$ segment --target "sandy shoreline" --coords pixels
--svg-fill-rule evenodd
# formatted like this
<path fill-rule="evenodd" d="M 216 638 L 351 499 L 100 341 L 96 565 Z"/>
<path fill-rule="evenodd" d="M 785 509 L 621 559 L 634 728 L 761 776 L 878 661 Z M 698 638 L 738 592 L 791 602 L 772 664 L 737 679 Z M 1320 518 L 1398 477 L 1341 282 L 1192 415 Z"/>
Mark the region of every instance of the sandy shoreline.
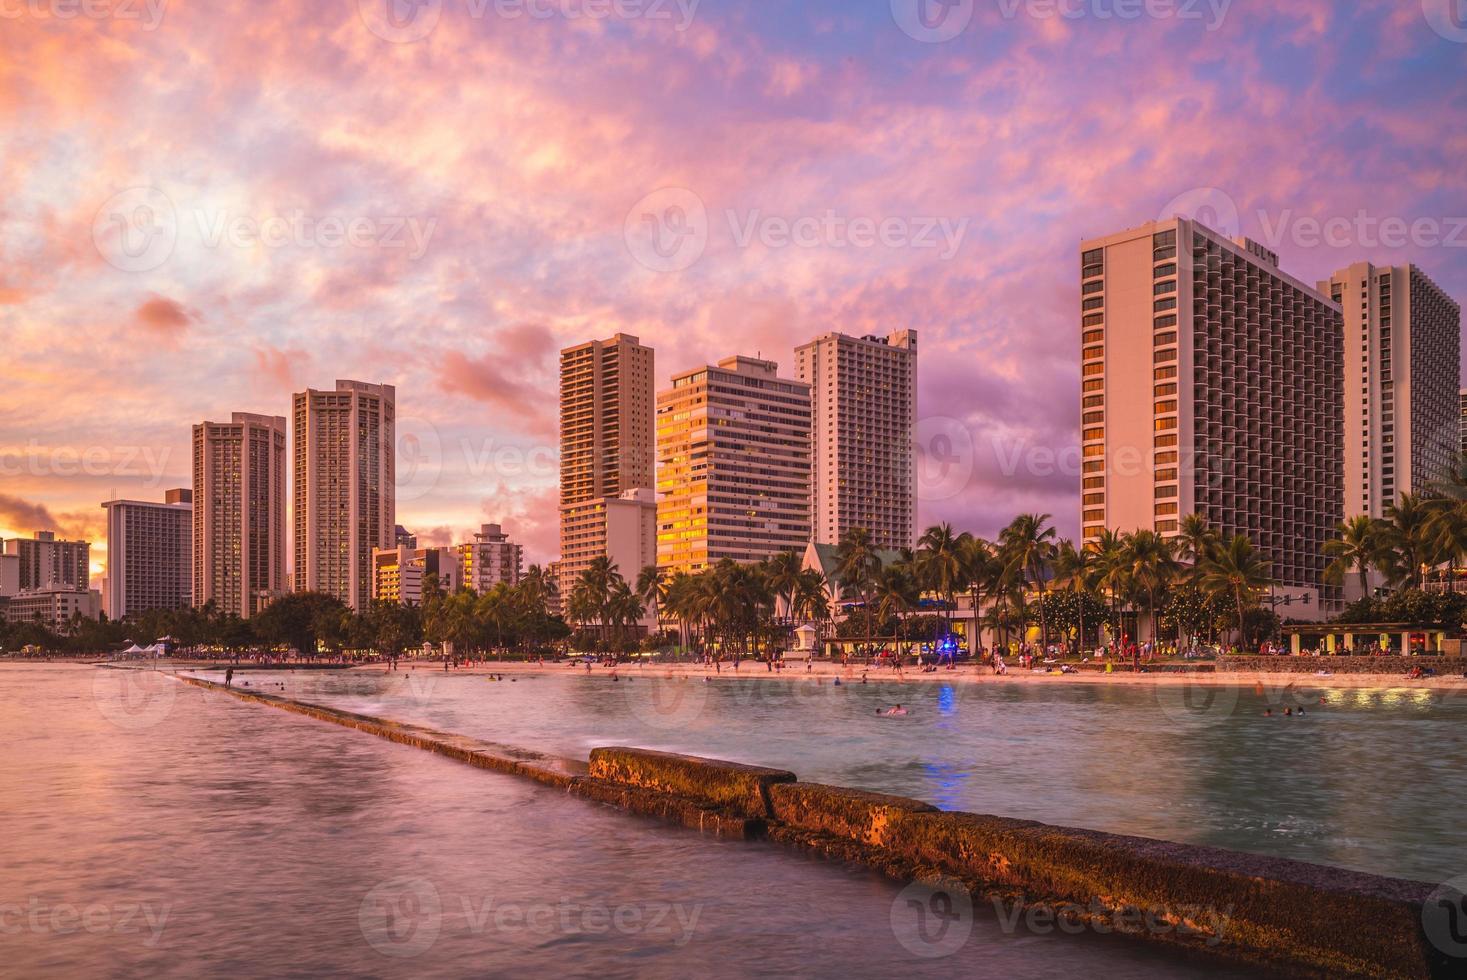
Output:
<path fill-rule="evenodd" d="M 1323 677 L 1313 673 L 1241 672 L 1185 674 L 1151 674 L 1089 672 L 1074 674 L 1037 674 L 1011 669 L 1007 675 L 996 676 L 987 668 L 969 666 L 929 673 L 908 669 L 899 676 L 889 669 L 867 669 L 823 663 L 813 664 L 808 672 L 803 664 L 778 672 L 769 672 L 761 662 L 745 661 L 736 672 L 728 663 L 719 670 L 696 664 L 623 664 L 615 669 L 622 676 L 707 677 L 730 679 L 827 682 L 836 677 L 858 681 L 864 672 L 869 682 L 892 683 L 980 684 L 1106 684 L 1162 686 L 1187 685 L 1281 688 L 1292 685 L 1328 688 L 1467 690 L 1467 678 L 1454 676 L 1411 679 L 1395 674 L 1335 674 Z M 479 675 L 496 674 L 587 674 L 584 666 L 491 661 L 454 669 L 451 673 Z M 398 670 L 442 670 L 442 662 L 402 661 Z M 357 672 L 387 672 L 387 666 L 379 664 L 353 668 Z M 590 676 L 609 676 L 611 668 L 593 665 Z"/>

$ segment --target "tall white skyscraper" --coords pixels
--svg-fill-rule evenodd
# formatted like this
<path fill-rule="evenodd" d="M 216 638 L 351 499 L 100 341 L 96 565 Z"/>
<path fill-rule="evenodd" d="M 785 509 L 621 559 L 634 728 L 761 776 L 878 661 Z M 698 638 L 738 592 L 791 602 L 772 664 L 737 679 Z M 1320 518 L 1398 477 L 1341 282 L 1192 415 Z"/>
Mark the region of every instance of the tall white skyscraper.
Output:
<path fill-rule="evenodd" d="M 367 609 L 372 595 L 374 549 L 395 547 L 395 388 L 390 385 L 338 380 L 334 390 L 309 389 L 293 396 L 293 464 L 294 590 L 331 593 L 356 610 Z"/>
<path fill-rule="evenodd" d="M 896 549 L 913 546 L 916 536 L 915 462 L 912 437 L 916 422 L 917 333 L 903 328 L 883 337 L 853 337 L 838 333 L 826 334 L 796 349 L 796 378 L 811 386 L 812 422 L 812 539 L 819 543 L 838 543 L 846 531 L 859 526 L 870 531 L 877 548 Z"/>
<path fill-rule="evenodd" d="M 1338 271 L 1318 287 L 1342 307 L 1344 322 L 1344 397 L 1345 516 L 1364 514 L 1378 518 L 1401 494 L 1422 492 L 1447 472 L 1460 446 L 1460 307 L 1415 265 L 1380 267 L 1361 261 Z"/>
<path fill-rule="evenodd" d="M 192 603 L 192 547 L 193 533 L 192 492 L 184 488 L 167 491 L 164 502 L 113 500 L 101 504 L 107 513 L 106 579 L 103 594 L 103 607 L 109 618 L 117 620 L 145 610 L 183 608 Z"/>

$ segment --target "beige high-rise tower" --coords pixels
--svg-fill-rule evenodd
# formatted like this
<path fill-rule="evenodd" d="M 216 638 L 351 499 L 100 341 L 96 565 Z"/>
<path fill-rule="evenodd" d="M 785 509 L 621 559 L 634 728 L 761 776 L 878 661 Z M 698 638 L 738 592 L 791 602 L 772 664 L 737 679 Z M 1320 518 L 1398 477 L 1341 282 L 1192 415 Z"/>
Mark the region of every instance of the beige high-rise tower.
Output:
<path fill-rule="evenodd" d="M 372 594 L 372 549 L 395 546 L 395 390 L 393 386 L 338 380 L 334 391 L 308 390 L 294 396 L 293 443 L 294 590 L 333 594 L 354 609 L 366 610 Z"/>
<path fill-rule="evenodd" d="M 916 418 L 917 332 L 902 328 L 882 337 L 857 338 L 838 333 L 829 333 L 795 349 L 797 379 L 811 385 L 813 442 L 812 532 L 815 542 L 836 544 L 851 527 L 867 528 L 878 548 L 894 550 L 914 546 L 916 535 L 915 464 L 912 441 Z"/>
<path fill-rule="evenodd" d="M 810 539 L 811 416 L 809 384 L 778 378 L 775 362 L 739 356 L 675 375 L 670 389 L 660 392 L 657 399 L 658 479 L 658 565 L 672 572 L 697 572 L 727 557 L 740 562 L 755 562 L 785 550 L 802 551 Z"/>
<path fill-rule="evenodd" d="M 1317 616 L 1339 598 L 1339 590 L 1323 583 L 1324 547 L 1343 515 L 1342 316 L 1328 297 L 1280 270 L 1276 256 L 1251 241 L 1233 242 L 1191 219 L 1158 221 L 1081 245 L 1083 528 L 1087 540 L 1107 529 L 1130 531 L 1147 527 L 1170 537 L 1186 514 L 1201 514 L 1223 536 L 1246 535 L 1272 564 L 1272 574 L 1291 603 L 1279 613 L 1301 618 Z"/>
<path fill-rule="evenodd" d="M 1344 322 L 1344 434 L 1345 464 L 1344 503 L 1346 517 L 1364 514 L 1377 518 L 1402 494 L 1422 492 L 1448 472 L 1460 445 L 1460 307 L 1416 266 L 1379 267 L 1361 261 L 1338 271 L 1318 287 L 1342 307 Z"/>
<path fill-rule="evenodd" d="M 576 579 L 595 558 L 608 554 L 607 509 L 626 492 L 654 487 L 655 445 L 654 438 L 654 352 L 633 336 L 618 334 L 606 340 L 592 341 L 564 349 L 560 356 L 560 594 L 568 596 Z M 632 582 L 640 569 L 619 567 L 621 575 Z"/>
<path fill-rule="evenodd" d="M 228 423 L 204 422 L 193 426 L 192 550 L 192 597 L 196 607 L 213 601 L 222 612 L 249 618 L 289 588 L 285 573 L 286 495 L 286 418 L 235 412 Z"/>

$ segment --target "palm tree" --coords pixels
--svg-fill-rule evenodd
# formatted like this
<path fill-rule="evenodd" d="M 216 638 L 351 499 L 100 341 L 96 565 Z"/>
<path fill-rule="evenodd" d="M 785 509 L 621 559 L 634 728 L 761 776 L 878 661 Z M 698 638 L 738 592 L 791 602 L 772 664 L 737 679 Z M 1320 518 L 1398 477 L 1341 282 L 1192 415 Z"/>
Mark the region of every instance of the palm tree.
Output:
<path fill-rule="evenodd" d="M 1401 494 L 1398 500 L 1387 507 L 1381 527 L 1381 542 L 1386 554 L 1386 571 L 1392 582 L 1419 589 L 1422 583 L 1424 569 L 1439 557 L 1430 525 L 1430 512 L 1421 497 L 1409 494 Z"/>
<path fill-rule="evenodd" d="M 869 657 L 872 641 L 872 595 L 876 574 L 881 566 L 881 561 L 868 530 L 861 528 L 851 528 L 843 536 L 837 550 L 837 571 L 842 587 L 858 594 L 862 600 L 866 623 L 866 649 Z"/>
<path fill-rule="evenodd" d="M 1021 576 L 1021 589 L 1031 581 L 1038 587 L 1040 594 L 1041 646 L 1047 646 L 1048 636 L 1047 621 L 1043 601 L 1046 590 L 1046 572 L 1052 560 L 1056 530 L 1049 524 L 1051 514 L 1021 514 L 1001 533 L 1000 539 Z M 1026 619 L 1027 600 L 1021 594 L 1021 622 Z"/>
<path fill-rule="evenodd" d="M 1380 569 L 1385 563 L 1384 552 L 1380 523 L 1367 515 L 1359 515 L 1339 524 L 1337 528 L 1338 537 L 1325 543 L 1323 553 L 1332 559 L 1325 572 L 1326 581 L 1339 585 L 1352 570 L 1358 572 L 1362 597 L 1370 597 L 1368 574 L 1372 567 Z"/>
<path fill-rule="evenodd" d="M 1191 564 L 1194 572 L 1197 566 L 1215 551 L 1219 543 L 1219 536 L 1202 514 L 1194 512 L 1182 517 L 1175 542 L 1177 558 Z"/>
<path fill-rule="evenodd" d="M 912 565 L 912 571 L 921 586 L 942 595 L 945 604 L 944 617 L 948 634 L 952 632 L 951 625 L 956 593 L 964 581 L 964 541 L 969 536 L 956 534 L 950 524 L 944 523 L 928 528 L 919 541 Z"/>
<path fill-rule="evenodd" d="M 797 581 L 791 596 L 791 616 L 814 624 L 816 629 L 816 650 L 821 650 L 822 626 L 830 619 L 831 611 L 825 578 L 818 570 L 810 569 L 802 572 Z"/>
<path fill-rule="evenodd" d="M 638 575 L 635 590 L 637 596 L 646 603 L 652 614 L 655 630 L 661 632 L 661 606 L 665 603 L 667 582 L 665 572 L 654 563 L 643 567 Z"/>
<path fill-rule="evenodd" d="M 1261 592 L 1272 586 L 1271 563 L 1260 555 L 1246 535 L 1237 535 L 1221 545 L 1215 554 L 1203 563 L 1198 584 L 1209 596 L 1227 596 L 1234 602 L 1237 615 L 1240 646 L 1246 646 L 1245 615 L 1247 604 Z"/>
<path fill-rule="evenodd" d="M 1112 646 L 1115 653 L 1119 654 L 1121 637 L 1124 632 L 1122 620 L 1122 608 L 1125 597 L 1129 595 L 1132 586 L 1131 567 L 1127 560 L 1125 536 L 1113 530 L 1105 528 L 1097 538 L 1088 545 L 1095 552 L 1097 565 L 1097 584 L 1109 594 L 1112 617 Z"/>
<path fill-rule="evenodd" d="M 1078 625 L 1077 650 L 1083 651 L 1085 647 L 1085 604 L 1093 589 L 1098 567 L 1098 562 L 1093 551 L 1087 547 L 1076 547 L 1072 541 L 1067 539 L 1059 542 L 1055 560 L 1055 574 L 1065 589 L 1076 596 L 1078 607 Z"/>
<path fill-rule="evenodd" d="M 976 658 L 981 638 L 980 620 L 982 613 L 983 592 L 994 583 L 997 563 L 994 556 L 993 546 L 987 541 L 975 535 L 963 535 L 959 545 L 963 576 L 970 594 L 974 626 L 973 636 L 969 637 L 969 652 Z"/>
<path fill-rule="evenodd" d="M 1159 642 L 1158 595 L 1168 587 L 1180 569 L 1174 555 L 1171 543 L 1151 529 L 1141 529 L 1126 537 L 1126 553 L 1130 568 L 1130 575 L 1139 595 L 1146 595 L 1148 612 L 1151 625 L 1151 642 L 1155 644 Z"/>
<path fill-rule="evenodd" d="M 799 579 L 803 571 L 803 557 L 795 551 L 781 551 L 769 559 L 765 567 L 765 574 L 770 588 L 784 605 L 788 619 L 793 620 L 794 593 L 798 587 Z"/>
<path fill-rule="evenodd" d="M 893 564 L 879 570 L 876 575 L 872 594 L 877 606 L 877 613 L 883 622 L 889 619 L 898 618 L 916 608 L 920 601 L 921 591 L 912 572 L 902 564 Z"/>

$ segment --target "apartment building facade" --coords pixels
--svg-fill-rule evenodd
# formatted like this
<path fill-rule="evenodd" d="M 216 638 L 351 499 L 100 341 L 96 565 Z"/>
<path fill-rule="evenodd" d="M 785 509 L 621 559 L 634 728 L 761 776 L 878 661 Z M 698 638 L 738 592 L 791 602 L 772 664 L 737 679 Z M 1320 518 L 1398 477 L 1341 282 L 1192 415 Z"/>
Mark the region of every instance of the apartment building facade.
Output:
<path fill-rule="evenodd" d="M 899 549 L 914 546 L 917 532 L 916 477 L 913 437 L 916 424 L 917 332 L 903 329 L 884 336 L 853 337 L 838 333 L 825 334 L 795 349 L 795 377 L 811 387 L 812 417 L 812 537 L 817 543 L 836 544 L 849 528 L 867 528 L 878 548 Z"/>

